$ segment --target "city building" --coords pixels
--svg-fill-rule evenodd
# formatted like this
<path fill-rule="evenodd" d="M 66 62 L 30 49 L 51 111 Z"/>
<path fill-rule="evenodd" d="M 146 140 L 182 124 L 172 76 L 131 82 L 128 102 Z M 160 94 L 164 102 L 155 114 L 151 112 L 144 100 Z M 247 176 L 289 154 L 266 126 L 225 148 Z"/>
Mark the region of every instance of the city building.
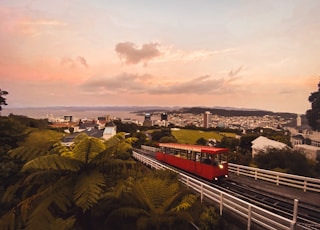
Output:
<path fill-rule="evenodd" d="M 211 118 L 212 114 L 208 111 L 206 111 L 203 115 L 203 126 L 204 128 L 208 128 L 211 127 Z"/>
<path fill-rule="evenodd" d="M 151 118 L 151 114 L 149 113 L 145 113 L 145 118 L 144 119 L 143 126 L 149 126 L 149 127 L 153 125 L 152 122 Z"/>
<path fill-rule="evenodd" d="M 268 150 L 273 148 L 280 149 L 289 148 L 287 145 L 281 142 L 275 141 L 267 138 L 263 136 L 259 136 L 259 137 L 255 139 L 251 142 L 252 144 L 252 156 L 253 158 L 258 154 L 261 152 L 264 152 Z"/>
<path fill-rule="evenodd" d="M 103 137 L 106 141 L 107 140 L 117 134 L 116 133 L 117 128 L 115 124 L 114 125 L 113 121 L 111 121 L 107 124 L 106 125 L 103 133 Z"/>

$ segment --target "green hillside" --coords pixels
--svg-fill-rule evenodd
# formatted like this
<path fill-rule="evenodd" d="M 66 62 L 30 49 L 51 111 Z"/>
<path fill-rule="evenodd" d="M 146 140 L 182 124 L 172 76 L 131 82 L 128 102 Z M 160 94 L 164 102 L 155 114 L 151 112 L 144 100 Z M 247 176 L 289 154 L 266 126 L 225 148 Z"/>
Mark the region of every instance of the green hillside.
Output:
<path fill-rule="evenodd" d="M 198 139 L 202 137 L 203 138 L 207 140 L 210 139 L 215 139 L 218 141 L 220 141 L 224 136 L 235 137 L 235 134 L 233 133 L 228 133 L 212 131 L 208 132 L 197 130 L 176 129 L 172 129 L 171 131 L 172 133 L 178 141 L 180 143 L 182 143 L 195 144 Z"/>

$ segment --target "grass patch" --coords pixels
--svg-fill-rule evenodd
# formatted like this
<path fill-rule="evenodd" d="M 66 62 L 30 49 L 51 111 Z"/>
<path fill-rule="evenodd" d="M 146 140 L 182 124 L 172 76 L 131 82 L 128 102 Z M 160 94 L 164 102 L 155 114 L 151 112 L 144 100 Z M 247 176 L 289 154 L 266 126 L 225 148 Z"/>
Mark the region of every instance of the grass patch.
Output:
<path fill-rule="evenodd" d="M 177 139 L 179 143 L 194 144 L 196 144 L 196 141 L 201 137 L 207 140 L 210 139 L 216 139 L 217 141 L 221 141 L 221 139 L 225 136 L 231 137 L 235 137 L 235 135 L 234 133 L 230 133 L 213 131 L 208 131 L 208 132 L 197 130 L 179 129 L 181 130 L 171 130 L 172 135 L 174 135 L 176 139 Z"/>

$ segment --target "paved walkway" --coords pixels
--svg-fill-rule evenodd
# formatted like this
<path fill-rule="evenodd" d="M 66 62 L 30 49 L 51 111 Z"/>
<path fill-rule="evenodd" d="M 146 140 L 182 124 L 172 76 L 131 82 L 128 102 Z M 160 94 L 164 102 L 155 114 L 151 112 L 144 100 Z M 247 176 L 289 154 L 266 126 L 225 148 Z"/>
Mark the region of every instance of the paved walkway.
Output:
<path fill-rule="evenodd" d="M 293 200 L 298 198 L 299 202 L 301 202 L 309 204 L 318 206 L 320 207 L 320 193 L 312 192 L 309 191 L 305 192 L 301 189 L 300 189 L 289 187 L 282 185 L 277 186 L 275 183 L 271 183 L 266 181 L 259 180 L 241 175 L 237 175 L 233 173 L 229 173 L 229 178 L 234 181 L 237 181 L 251 187 L 268 192 L 268 193 L 273 194 L 284 196 Z M 320 208 L 319 210 L 320 213 Z"/>

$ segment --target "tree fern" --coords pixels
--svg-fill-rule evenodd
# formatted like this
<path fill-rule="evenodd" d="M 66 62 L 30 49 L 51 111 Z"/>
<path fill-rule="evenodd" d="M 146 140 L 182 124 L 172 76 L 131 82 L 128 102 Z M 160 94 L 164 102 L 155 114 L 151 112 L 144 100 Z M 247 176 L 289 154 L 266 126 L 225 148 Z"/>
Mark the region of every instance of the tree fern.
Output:
<path fill-rule="evenodd" d="M 87 163 L 91 161 L 92 159 L 105 150 L 105 146 L 101 140 L 96 138 L 85 138 L 78 143 L 73 150 L 74 154 L 75 154 L 75 158 L 85 163 Z"/>
<path fill-rule="evenodd" d="M 82 173 L 77 180 L 76 183 L 74 190 L 74 200 L 77 206 L 79 207 L 84 211 L 88 210 L 89 209 L 94 205 L 97 203 L 100 198 L 103 191 L 104 185 L 105 187 L 105 182 L 103 174 L 96 170 L 92 170 L 92 171 Z"/>
<path fill-rule="evenodd" d="M 42 156 L 34 159 L 28 162 L 24 165 L 22 170 L 23 172 L 29 170 L 60 170 L 77 171 L 80 169 L 83 164 L 83 163 L 77 160 L 64 157 L 54 154 L 52 155 Z"/>
<path fill-rule="evenodd" d="M 9 152 L 9 156 L 19 159 L 23 161 L 29 161 L 37 157 L 45 155 L 48 155 L 49 153 L 48 151 L 40 150 L 41 149 L 32 148 L 24 146 L 20 146 L 22 147 L 19 147 L 10 151 Z"/>
<path fill-rule="evenodd" d="M 195 202 L 197 198 L 196 197 L 194 194 L 187 194 L 187 195 L 183 197 L 182 201 L 175 207 L 172 209 L 170 210 L 178 212 L 181 210 L 186 210 L 190 208 Z"/>
<path fill-rule="evenodd" d="M 74 153 L 69 149 L 71 148 L 61 144 L 61 142 L 57 142 L 59 143 L 54 144 L 52 150 L 51 148 L 50 153 L 59 155 L 71 158 L 74 158 Z"/>

